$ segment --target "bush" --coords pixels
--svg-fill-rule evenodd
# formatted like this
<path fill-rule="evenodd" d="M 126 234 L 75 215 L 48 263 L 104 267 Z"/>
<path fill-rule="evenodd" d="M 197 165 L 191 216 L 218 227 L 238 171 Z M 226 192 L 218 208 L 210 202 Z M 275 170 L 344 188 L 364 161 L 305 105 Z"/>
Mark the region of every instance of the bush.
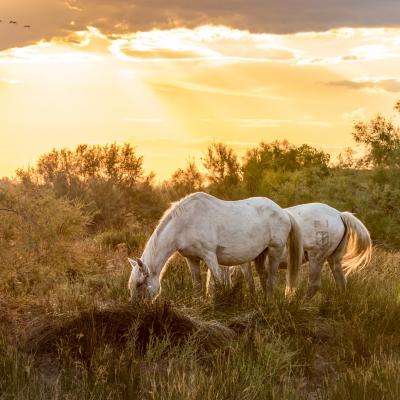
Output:
<path fill-rule="evenodd" d="M 145 244 L 147 240 L 147 235 L 143 232 L 139 232 L 133 228 L 126 227 L 120 230 L 109 230 L 101 233 L 96 236 L 96 240 L 102 245 L 108 247 L 112 249 L 116 249 L 118 245 L 122 243 L 126 245 L 129 252 L 136 253 L 143 249 Z"/>

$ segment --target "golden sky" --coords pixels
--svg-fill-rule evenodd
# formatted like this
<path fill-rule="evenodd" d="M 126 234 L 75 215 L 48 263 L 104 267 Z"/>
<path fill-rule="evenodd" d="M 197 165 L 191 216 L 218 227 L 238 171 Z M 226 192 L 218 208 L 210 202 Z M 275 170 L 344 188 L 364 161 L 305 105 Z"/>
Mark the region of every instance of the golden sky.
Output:
<path fill-rule="evenodd" d="M 296 144 L 307 143 L 335 154 L 352 144 L 351 129 L 353 120 L 369 118 L 379 111 L 392 116 L 394 103 L 400 96 L 400 26 L 396 27 L 394 15 L 400 12 L 399 2 L 384 0 L 377 9 L 376 2 L 359 0 L 330 2 L 328 7 L 321 7 L 317 1 L 257 1 L 199 1 L 190 7 L 185 1 L 59 0 L 0 0 L 0 145 L 0 175 L 12 175 L 16 168 L 33 164 L 39 155 L 54 148 L 71 147 L 81 143 L 130 142 L 143 155 L 147 171 L 155 171 L 160 179 L 166 178 L 191 157 L 199 161 L 207 146 L 214 141 L 224 141 L 241 153 L 259 142 L 286 139 Z"/>

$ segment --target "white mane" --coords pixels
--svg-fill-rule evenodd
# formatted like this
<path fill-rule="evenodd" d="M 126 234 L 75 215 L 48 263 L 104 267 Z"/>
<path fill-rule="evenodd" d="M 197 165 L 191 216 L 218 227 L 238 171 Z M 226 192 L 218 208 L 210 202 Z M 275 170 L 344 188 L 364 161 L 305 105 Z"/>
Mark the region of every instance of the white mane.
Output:
<path fill-rule="evenodd" d="M 154 254 L 158 239 L 160 235 L 169 222 L 183 214 L 183 213 L 192 202 L 203 198 L 213 198 L 205 193 L 197 192 L 188 195 L 176 202 L 171 203 L 170 207 L 166 210 L 160 220 L 153 233 L 146 244 L 143 254 L 148 253 L 150 259 L 153 259 Z"/>

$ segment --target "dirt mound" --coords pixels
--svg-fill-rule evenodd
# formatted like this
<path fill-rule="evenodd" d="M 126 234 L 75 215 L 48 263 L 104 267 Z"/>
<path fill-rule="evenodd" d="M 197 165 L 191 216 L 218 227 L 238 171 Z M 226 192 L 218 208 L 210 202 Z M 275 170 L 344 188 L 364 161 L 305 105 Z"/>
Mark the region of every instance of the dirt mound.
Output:
<path fill-rule="evenodd" d="M 200 341 L 202 348 L 207 350 L 225 345 L 235 336 L 232 330 L 215 321 L 203 321 L 190 317 L 167 303 L 131 305 L 129 304 L 109 306 L 101 308 L 96 307 L 73 314 L 39 318 L 33 321 L 23 344 L 23 349 L 28 352 L 41 355 L 50 354 L 57 356 L 61 345 L 68 349 L 69 353 L 86 361 L 90 361 L 95 350 L 98 346 L 106 344 L 116 347 L 124 346 L 128 340 L 134 338 L 134 350 L 140 353 L 145 352 L 152 338 L 167 339 L 170 347 L 174 347 L 192 338 Z"/>

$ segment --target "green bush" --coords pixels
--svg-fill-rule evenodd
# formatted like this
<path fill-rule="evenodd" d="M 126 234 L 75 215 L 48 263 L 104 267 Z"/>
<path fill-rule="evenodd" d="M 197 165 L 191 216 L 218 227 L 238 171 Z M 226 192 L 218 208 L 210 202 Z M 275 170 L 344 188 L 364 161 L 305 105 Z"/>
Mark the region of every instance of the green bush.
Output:
<path fill-rule="evenodd" d="M 96 236 L 96 240 L 102 245 L 116 250 L 118 244 L 125 244 L 130 252 L 134 252 L 136 253 L 142 249 L 147 240 L 147 236 L 145 233 L 136 231 L 136 228 L 129 228 L 127 227 L 120 230 L 109 230 L 101 233 Z"/>

